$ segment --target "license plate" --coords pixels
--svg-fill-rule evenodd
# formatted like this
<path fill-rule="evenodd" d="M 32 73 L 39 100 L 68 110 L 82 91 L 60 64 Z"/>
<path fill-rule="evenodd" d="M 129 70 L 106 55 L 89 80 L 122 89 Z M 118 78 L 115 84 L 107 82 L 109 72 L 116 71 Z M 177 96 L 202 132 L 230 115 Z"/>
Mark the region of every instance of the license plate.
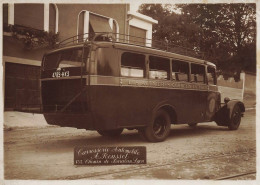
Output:
<path fill-rule="evenodd" d="M 52 77 L 54 78 L 67 77 L 69 76 L 69 71 L 55 71 L 57 72 L 53 72 Z"/>

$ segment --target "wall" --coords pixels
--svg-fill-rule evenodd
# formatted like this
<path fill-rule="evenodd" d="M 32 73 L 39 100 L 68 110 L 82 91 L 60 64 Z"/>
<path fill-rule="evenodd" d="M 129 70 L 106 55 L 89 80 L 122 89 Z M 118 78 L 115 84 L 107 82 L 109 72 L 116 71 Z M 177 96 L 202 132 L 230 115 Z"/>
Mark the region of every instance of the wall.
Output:
<path fill-rule="evenodd" d="M 119 25 L 119 33 L 124 34 L 126 28 L 125 26 L 126 14 L 129 9 L 129 5 L 123 4 L 57 4 L 58 9 L 59 13 L 58 28 L 60 35 L 60 41 L 65 39 L 69 37 L 77 35 L 77 20 L 79 12 L 83 10 L 87 10 L 99 14 L 115 19 Z M 15 16 L 15 24 L 21 24 L 25 26 L 29 26 L 40 29 L 43 29 L 43 4 L 27 4 L 25 7 L 25 4 L 15 4 L 14 8 Z M 3 36 L 3 56 L 10 56 L 20 58 L 24 58 L 34 60 L 41 60 L 44 53 L 50 49 L 38 49 L 29 51 L 23 48 L 23 44 L 10 36 Z M 51 4 L 50 9 L 50 30 L 54 32 L 55 16 L 55 12 Z M 23 8 L 26 12 L 21 12 Z M 31 8 L 32 10 L 29 14 L 28 12 Z M 23 17 L 28 14 L 27 18 Z M 21 18 L 18 16 L 21 15 Z"/>
<path fill-rule="evenodd" d="M 221 100 L 222 104 L 224 102 L 224 98 L 227 97 L 231 99 L 236 99 L 242 101 L 243 101 L 243 89 L 239 89 L 233 88 L 222 86 L 218 86 L 219 90 L 221 94 Z"/>
<path fill-rule="evenodd" d="M 221 98 L 222 102 L 224 102 L 224 98 L 227 97 L 229 97 L 231 99 L 238 99 L 243 101 L 245 96 L 246 95 L 250 94 L 255 96 L 256 94 L 256 75 L 251 73 L 241 73 L 240 76 L 241 81 L 235 82 L 234 78 L 229 78 L 228 80 L 224 80 L 223 76 L 221 74 L 218 78 L 218 82 L 217 83 L 219 87 L 219 91 L 221 92 Z"/>
<path fill-rule="evenodd" d="M 221 86 L 229 87 L 234 88 L 242 89 L 243 87 L 243 80 L 241 80 L 237 82 L 235 82 L 234 78 L 230 78 L 227 80 L 224 79 L 222 75 L 221 74 L 218 78 L 218 85 Z"/>
<path fill-rule="evenodd" d="M 222 104 L 224 102 L 224 98 L 227 97 L 231 99 L 237 99 L 243 101 L 243 95 L 244 91 L 243 89 L 244 77 L 244 73 L 240 75 L 240 78 L 241 80 L 237 82 L 235 82 L 234 78 L 230 78 L 227 80 L 224 79 L 222 75 L 220 75 L 217 79 L 217 84 L 221 93 L 221 100 Z"/>
<path fill-rule="evenodd" d="M 146 46 L 148 46 L 148 47 L 152 45 L 151 38 L 152 40 L 152 28 L 153 24 L 158 24 L 158 21 L 153 19 L 153 18 L 147 16 L 136 12 L 132 12 L 130 11 L 128 12 L 129 18 L 129 25 L 135 27 L 145 30 L 146 32 L 145 36 L 147 40 L 146 41 Z"/>
<path fill-rule="evenodd" d="M 60 40 L 61 40 L 65 39 L 69 37 L 77 35 L 77 22 L 78 14 L 83 10 L 85 10 L 99 14 L 115 19 L 118 22 L 119 26 L 119 33 L 124 35 L 126 27 L 125 22 L 126 18 L 126 14 L 129 9 L 129 5 L 123 4 L 70 4 L 57 4 L 57 6 L 59 10 L 59 20 Z"/>
<path fill-rule="evenodd" d="M 28 50 L 24 49 L 23 43 L 22 42 L 15 39 L 10 36 L 3 36 L 3 56 L 10 56 L 12 57 L 28 59 L 41 61 L 44 53 L 47 51 L 49 50 L 45 48 L 46 49 Z"/>
<path fill-rule="evenodd" d="M 44 13 L 44 5 L 42 4 L 21 4 L 15 3 L 14 6 L 14 24 L 20 25 L 37 29 L 42 30 L 43 30 L 44 26 L 44 19 L 43 15 Z"/>
<path fill-rule="evenodd" d="M 251 73 L 247 73 L 246 71 L 245 78 L 245 93 L 247 93 L 251 94 L 256 95 L 256 74 Z"/>

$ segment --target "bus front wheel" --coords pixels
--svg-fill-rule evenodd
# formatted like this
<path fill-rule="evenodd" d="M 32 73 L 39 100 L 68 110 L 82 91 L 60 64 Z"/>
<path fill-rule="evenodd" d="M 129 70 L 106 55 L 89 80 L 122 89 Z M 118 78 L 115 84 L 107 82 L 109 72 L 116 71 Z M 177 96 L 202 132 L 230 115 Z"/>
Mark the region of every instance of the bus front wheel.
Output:
<path fill-rule="evenodd" d="M 241 110 L 239 106 L 237 105 L 236 105 L 233 110 L 232 113 L 230 121 L 228 125 L 228 128 L 231 130 L 237 130 L 240 124 L 241 120 Z"/>
<path fill-rule="evenodd" d="M 112 137 L 116 137 L 120 135 L 123 131 L 123 129 L 119 128 L 121 129 L 107 130 L 97 130 L 97 131 L 101 136 Z"/>
<path fill-rule="evenodd" d="M 151 142 L 160 142 L 165 140 L 169 134 L 170 132 L 171 121 L 169 116 L 167 112 L 163 110 L 158 110 L 155 115 L 153 120 L 151 124 L 144 128 L 139 130 L 142 136 L 143 135 L 145 139 Z"/>

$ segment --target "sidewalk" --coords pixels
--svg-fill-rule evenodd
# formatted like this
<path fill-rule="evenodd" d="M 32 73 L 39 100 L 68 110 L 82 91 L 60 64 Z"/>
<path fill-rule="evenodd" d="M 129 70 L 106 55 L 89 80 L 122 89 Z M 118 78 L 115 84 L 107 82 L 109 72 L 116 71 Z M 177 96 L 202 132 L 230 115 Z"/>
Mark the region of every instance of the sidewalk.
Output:
<path fill-rule="evenodd" d="M 20 112 L 10 111 L 6 111 L 8 112 L 4 112 L 4 129 L 16 128 L 29 127 L 44 127 L 49 126 L 45 120 L 43 115 L 41 114 L 37 114 Z"/>

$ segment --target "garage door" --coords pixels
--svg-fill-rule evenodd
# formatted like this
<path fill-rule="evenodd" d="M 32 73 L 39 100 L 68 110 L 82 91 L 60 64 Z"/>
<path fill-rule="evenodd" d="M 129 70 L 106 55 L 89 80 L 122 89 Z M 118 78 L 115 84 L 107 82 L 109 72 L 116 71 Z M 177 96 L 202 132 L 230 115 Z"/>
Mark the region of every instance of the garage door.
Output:
<path fill-rule="evenodd" d="M 39 89 L 40 67 L 20 64 L 10 63 L 6 62 L 5 65 L 5 109 L 26 110 L 33 109 L 37 110 L 40 106 L 40 91 Z"/>

